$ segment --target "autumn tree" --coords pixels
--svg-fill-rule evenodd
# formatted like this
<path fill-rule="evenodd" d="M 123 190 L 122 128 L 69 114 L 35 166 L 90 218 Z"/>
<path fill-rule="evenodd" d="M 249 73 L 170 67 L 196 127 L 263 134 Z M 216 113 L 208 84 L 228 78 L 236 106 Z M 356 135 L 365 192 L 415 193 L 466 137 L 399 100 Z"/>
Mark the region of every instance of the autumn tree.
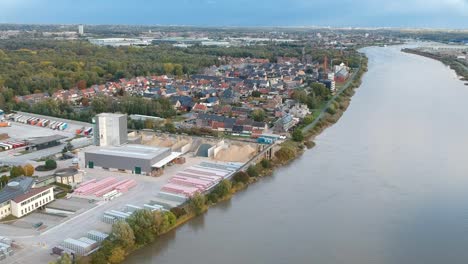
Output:
<path fill-rule="evenodd" d="M 79 90 L 82 90 L 87 88 L 87 84 L 85 80 L 80 80 L 79 82 L 78 80 L 77 87 Z"/>
<path fill-rule="evenodd" d="M 125 251 L 122 247 L 118 246 L 113 249 L 111 254 L 108 259 L 109 263 L 114 264 L 120 263 L 125 259 L 126 253 Z"/>
<path fill-rule="evenodd" d="M 33 166 L 31 164 L 27 164 L 23 167 L 24 173 L 24 175 L 27 176 L 33 176 L 35 170 Z"/>

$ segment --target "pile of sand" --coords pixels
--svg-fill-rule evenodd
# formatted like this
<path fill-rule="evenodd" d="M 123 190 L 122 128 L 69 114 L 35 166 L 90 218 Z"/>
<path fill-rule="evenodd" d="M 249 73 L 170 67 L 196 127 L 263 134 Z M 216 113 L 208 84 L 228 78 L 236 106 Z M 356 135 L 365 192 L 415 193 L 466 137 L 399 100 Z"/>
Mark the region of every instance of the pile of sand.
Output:
<path fill-rule="evenodd" d="M 164 136 L 148 135 L 144 135 L 142 138 L 142 144 L 150 146 L 159 147 L 168 147 L 172 148 L 173 151 L 176 151 L 190 142 L 186 137 L 177 136 L 177 137 Z"/>
<path fill-rule="evenodd" d="M 244 144 L 246 145 L 231 145 L 228 147 L 224 149 L 220 150 L 214 158 L 215 159 L 221 161 L 242 162 L 246 162 L 256 154 L 256 149 L 250 145 L 248 144 Z"/>

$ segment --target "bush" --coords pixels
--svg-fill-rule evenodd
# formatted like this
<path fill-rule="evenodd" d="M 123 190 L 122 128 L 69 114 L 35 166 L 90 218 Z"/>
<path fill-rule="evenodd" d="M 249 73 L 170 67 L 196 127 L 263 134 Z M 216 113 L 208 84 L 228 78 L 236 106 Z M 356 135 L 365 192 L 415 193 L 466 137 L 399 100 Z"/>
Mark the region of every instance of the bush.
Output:
<path fill-rule="evenodd" d="M 247 173 L 243 171 L 238 171 L 240 172 L 235 173 L 233 177 L 233 180 L 236 182 L 248 183 L 250 179 L 250 177 Z"/>
<path fill-rule="evenodd" d="M 20 176 L 24 176 L 25 175 L 24 168 L 20 166 L 13 166 L 10 171 L 10 178 L 15 178 Z"/>
<path fill-rule="evenodd" d="M 45 161 L 45 163 L 44 167 L 49 170 L 52 170 L 57 168 L 57 164 L 55 160 L 49 159 Z"/>
<path fill-rule="evenodd" d="M 259 175 L 259 173 L 256 166 L 250 165 L 252 166 L 249 166 L 247 170 L 247 174 L 251 177 L 258 177 Z"/>
<path fill-rule="evenodd" d="M 174 207 L 169 210 L 177 217 L 175 218 L 179 218 L 187 214 L 186 210 L 184 208 L 178 207 Z"/>
<path fill-rule="evenodd" d="M 303 123 L 307 125 L 312 123 L 314 119 L 315 118 L 311 115 L 309 115 L 305 117 L 303 121 Z"/>
<path fill-rule="evenodd" d="M 272 167 L 271 161 L 268 159 L 262 159 L 260 163 L 263 168 L 268 169 Z"/>
<path fill-rule="evenodd" d="M 308 149 L 310 149 L 314 147 L 315 146 L 315 142 L 311 141 L 307 141 L 304 143 Z"/>
<path fill-rule="evenodd" d="M 332 115 L 334 115 L 336 113 L 336 109 L 334 104 L 332 104 L 326 109 L 327 113 L 328 113 Z"/>
<path fill-rule="evenodd" d="M 294 150 L 288 147 L 282 147 L 281 149 L 276 152 L 275 151 L 275 156 L 279 161 L 284 162 L 288 161 L 294 158 L 295 154 Z"/>

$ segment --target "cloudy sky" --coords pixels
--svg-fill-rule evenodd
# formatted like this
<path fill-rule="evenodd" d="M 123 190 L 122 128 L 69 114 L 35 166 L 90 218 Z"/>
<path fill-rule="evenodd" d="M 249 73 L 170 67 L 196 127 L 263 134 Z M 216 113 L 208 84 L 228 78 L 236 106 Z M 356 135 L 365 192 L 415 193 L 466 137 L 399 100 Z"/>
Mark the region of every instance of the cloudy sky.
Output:
<path fill-rule="evenodd" d="M 325 26 L 414 27 L 458 28 L 468 28 L 468 0 L 0 0 L 0 23 L 53 23 L 74 24 L 78 23 L 91 24 L 133 24 L 166 25 L 233 26 L 308 26 L 312 25 Z"/>

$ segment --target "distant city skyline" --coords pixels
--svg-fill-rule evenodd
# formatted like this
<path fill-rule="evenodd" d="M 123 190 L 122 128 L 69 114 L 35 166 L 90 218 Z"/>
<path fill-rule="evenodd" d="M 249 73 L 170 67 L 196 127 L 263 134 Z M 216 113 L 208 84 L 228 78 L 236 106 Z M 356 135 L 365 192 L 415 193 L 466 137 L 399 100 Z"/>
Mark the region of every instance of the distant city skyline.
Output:
<path fill-rule="evenodd" d="M 355 27 L 408 27 L 431 28 L 468 28 L 468 0 L 408 0 L 404 1 L 372 0 L 219 0 L 181 0 L 163 1 L 135 0 L 131 1 L 115 0 L 100 0 L 96 1 L 86 0 L 75 1 L 69 0 L 0 0 L 0 23 L 37 24 L 98 24 L 165 25 L 220 26 L 325 26 L 342 27 L 346 26 Z"/>

